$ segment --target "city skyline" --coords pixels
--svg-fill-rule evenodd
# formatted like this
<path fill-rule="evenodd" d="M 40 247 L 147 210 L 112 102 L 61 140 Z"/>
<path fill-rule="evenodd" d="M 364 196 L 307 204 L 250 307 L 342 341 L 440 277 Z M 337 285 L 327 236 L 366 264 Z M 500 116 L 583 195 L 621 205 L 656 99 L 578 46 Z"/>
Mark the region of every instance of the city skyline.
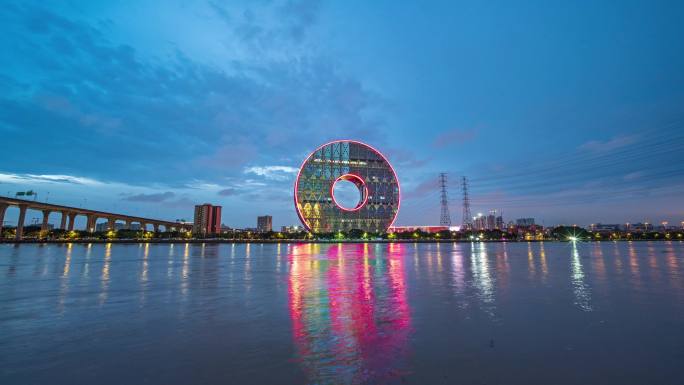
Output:
<path fill-rule="evenodd" d="M 385 153 L 396 170 L 403 191 L 397 225 L 437 225 L 440 219 L 439 172 L 448 173 L 451 222 L 460 223 L 460 175 L 468 176 L 473 213 L 503 210 L 505 221 L 533 216 L 541 224 L 572 224 L 683 221 L 684 129 L 682 120 L 684 51 L 676 33 L 683 5 L 658 2 L 612 6 L 583 1 L 557 7 L 538 1 L 516 6 L 452 3 L 423 6 L 391 3 L 361 4 L 307 1 L 230 4 L 199 2 L 127 4 L 92 3 L 57 6 L 28 2 L 8 3 L 0 27 L 4 36 L 0 75 L 4 91 L 0 105 L 1 195 L 34 189 L 40 201 L 145 217 L 192 220 L 194 205 L 207 202 L 224 207 L 223 222 L 232 227 L 253 227 L 257 215 L 272 214 L 274 228 L 300 224 L 292 204 L 295 174 L 311 149 L 334 139 L 361 139 Z M 17 212 L 9 209 L 5 220 L 12 224 Z"/>

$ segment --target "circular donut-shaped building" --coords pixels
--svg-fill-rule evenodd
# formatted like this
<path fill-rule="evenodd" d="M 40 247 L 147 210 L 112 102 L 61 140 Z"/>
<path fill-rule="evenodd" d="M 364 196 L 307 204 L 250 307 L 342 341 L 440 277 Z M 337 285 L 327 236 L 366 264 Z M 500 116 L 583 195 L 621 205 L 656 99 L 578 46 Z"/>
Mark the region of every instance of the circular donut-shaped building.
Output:
<path fill-rule="evenodd" d="M 396 173 L 384 155 L 372 147 L 362 142 L 350 140 L 338 140 L 320 146 L 307 157 L 299 170 L 294 186 L 294 202 L 297 213 L 306 230 L 316 233 L 336 232 L 356 229 L 368 232 L 384 232 L 392 225 L 398 213 L 400 205 L 400 187 Z M 351 205 L 345 205 L 335 198 L 336 185 L 350 181 L 358 190 L 358 201 Z"/>

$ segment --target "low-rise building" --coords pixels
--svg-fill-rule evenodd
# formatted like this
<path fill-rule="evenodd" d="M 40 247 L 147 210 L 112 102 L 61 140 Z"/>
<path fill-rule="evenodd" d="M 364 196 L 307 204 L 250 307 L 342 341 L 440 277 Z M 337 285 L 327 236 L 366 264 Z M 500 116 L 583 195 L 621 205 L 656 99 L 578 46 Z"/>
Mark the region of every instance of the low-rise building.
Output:
<path fill-rule="evenodd" d="M 428 233 L 436 233 L 442 231 L 459 231 L 461 227 L 457 226 L 448 227 L 450 226 L 425 226 L 416 225 L 412 226 L 393 226 L 388 229 L 388 232 L 393 233 L 409 232 L 420 231 Z"/>
<path fill-rule="evenodd" d="M 531 226 L 535 225 L 535 219 L 533 218 L 520 218 L 516 219 L 516 225 L 519 226 Z"/>
<path fill-rule="evenodd" d="M 629 229 L 628 231 L 639 233 L 648 232 L 653 231 L 653 225 L 647 222 L 645 223 L 634 223 L 629 225 Z"/>
<path fill-rule="evenodd" d="M 109 226 L 108 222 L 104 222 L 96 224 L 95 229 L 98 232 L 102 232 L 109 231 Z M 116 222 L 113 229 L 115 231 L 126 229 L 126 223 Z M 130 230 L 132 230 L 136 231 L 140 229 L 140 224 L 138 223 L 132 223 L 130 227 L 131 227 Z"/>
<path fill-rule="evenodd" d="M 284 233 L 294 233 L 302 231 L 304 231 L 304 228 L 301 226 L 281 226 L 281 232 Z"/>
<path fill-rule="evenodd" d="M 590 230 L 594 232 L 615 232 L 620 231 L 622 226 L 619 224 L 604 224 L 599 223 L 595 224 L 591 224 L 590 226 Z"/>

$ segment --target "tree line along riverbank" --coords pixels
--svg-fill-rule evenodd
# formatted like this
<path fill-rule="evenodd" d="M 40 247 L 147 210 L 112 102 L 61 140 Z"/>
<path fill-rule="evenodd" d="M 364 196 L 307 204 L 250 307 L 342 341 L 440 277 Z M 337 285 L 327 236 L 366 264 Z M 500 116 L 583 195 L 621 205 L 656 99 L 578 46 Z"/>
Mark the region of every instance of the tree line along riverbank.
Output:
<path fill-rule="evenodd" d="M 324 233 L 316 234 L 302 231 L 293 233 L 275 232 L 258 232 L 238 230 L 231 230 L 208 237 L 196 237 L 190 232 L 156 232 L 140 230 L 124 230 L 97 232 L 52 230 L 48 231 L 28 228 L 22 241 L 15 240 L 11 229 L 5 229 L 0 239 L 1 243 L 67 243 L 71 242 L 82 243 L 108 242 L 117 243 L 139 242 L 162 243 L 189 242 L 206 243 L 238 242 L 249 243 L 310 242 L 451 242 L 468 242 L 571 241 L 665 241 L 669 240 L 684 241 L 684 230 L 673 231 L 629 232 L 593 232 L 577 226 L 558 226 L 545 229 L 538 228 L 532 231 L 489 230 L 477 231 L 443 231 L 430 233 L 419 230 L 409 232 L 391 233 L 370 233 L 359 230 L 351 230 L 346 232 Z"/>

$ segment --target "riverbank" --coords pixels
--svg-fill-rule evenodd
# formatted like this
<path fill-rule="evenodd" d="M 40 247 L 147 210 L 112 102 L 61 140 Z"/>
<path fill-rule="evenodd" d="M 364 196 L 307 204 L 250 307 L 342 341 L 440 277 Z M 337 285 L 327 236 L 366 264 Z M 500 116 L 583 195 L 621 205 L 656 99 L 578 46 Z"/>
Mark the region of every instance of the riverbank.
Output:
<path fill-rule="evenodd" d="M 264 240 L 260 239 L 182 239 L 117 239 L 113 240 L 91 239 L 65 240 L 0 240 L 0 244 L 137 244 L 141 243 L 160 244 L 175 244 L 179 243 L 204 244 L 228 244 L 232 243 L 241 244 L 263 244 L 296 243 L 329 244 L 348 243 L 352 244 L 357 243 L 480 243 L 534 243 L 551 242 L 568 243 L 568 240 L 557 240 L 553 239 L 541 240 L 486 240 L 442 239 L 438 240 L 434 239 L 355 239 L 338 240 L 316 239 L 311 240 L 293 239 Z M 600 240 L 586 239 L 577 242 L 654 242 L 671 241 L 682 242 L 682 240 L 664 239 Z"/>
<path fill-rule="evenodd" d="M 375 239 L 335 240 L 315 239 L 311 240 L 305 239 L 279 239 L 277 240 L 269 239 L 182 239 L 119 239 L 113 240 L 91 239 L 65 240 L 0 240 L 0 244 L 93 244 L 105 244 L 109 243 L 116 244 L 136 244 L 140 243 L 163 244 L 187 243 L 196 244 L 210 244 L 235 243 L 244 244 L 248 243 L 253 244 L 303 243 L 321 244 L 354 243 L 469 243 L 474 241 L 466 240 L 441 240 L 427 239 L 423 240 L 397 239 L 392 240 L 384 239 Z M 507 242 L 519 242 L 512 240 L 484 240 L 481 242 L 490 242 L 494 243 Z"/>

